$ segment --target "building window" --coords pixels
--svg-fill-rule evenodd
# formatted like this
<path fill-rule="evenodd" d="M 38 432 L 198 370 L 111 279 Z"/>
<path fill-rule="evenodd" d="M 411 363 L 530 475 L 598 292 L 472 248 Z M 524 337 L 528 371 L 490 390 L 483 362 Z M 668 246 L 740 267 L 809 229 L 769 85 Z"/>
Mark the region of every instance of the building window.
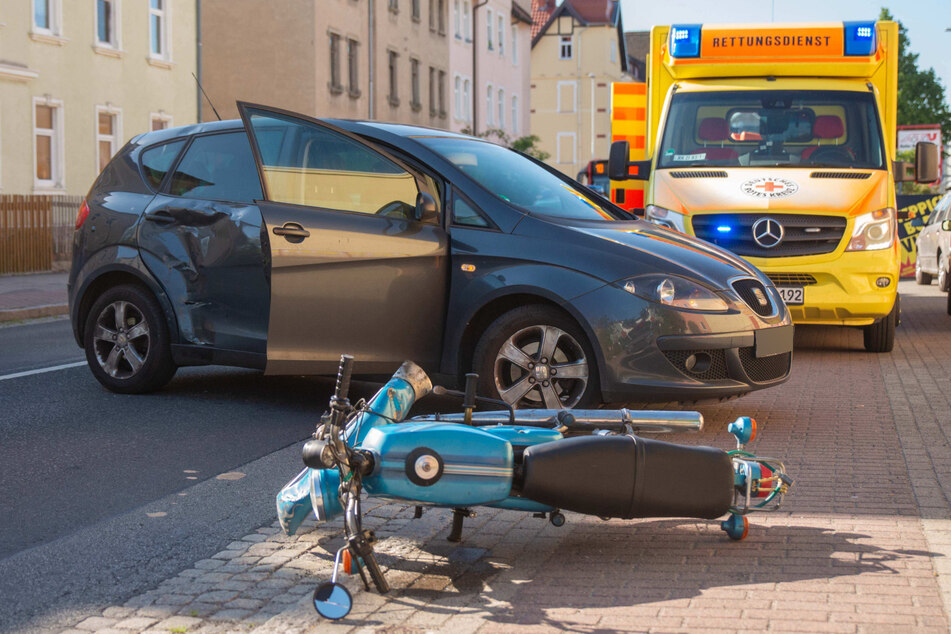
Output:
<path fill-rule="evenodd" d="M 120 110 L 109 107 L 96 107 L 97 119 L 97 162 L 100 172 L 105 168 L 119 147 L 120 137 Z"/>
<path fill-rule="evenodd" d="M 437 0 L 438 24 L 438 33 L 441 35 L 445 35 L 445 0 Z"/>
<path fill-rule="evenodd" d="M 343 88 L 340 67 L 340 35 L 333 33 L 329 33 L 329 39 L 330 49 L 329 53 L 330 71 L 330 81 L 329 88 L 331 92 L 335 94 L 343 92 Z"/>
<path fill-rule="evenodd" d="M 500 56 L 504 56 L 504 23 L 502 15 L 497 15 L 497 33 L 499 52 Z"/>
<path fill-rule="evenodd" d="M 430 65 L 429 70 L 429 113 L 430 117 L 435 117 L 437 113 L 436 92 L 436 82 L 437 80 L 436 69 Z"/>
<path fill-rule="evenodd" d="M 576 89 L 577 85 L 575 81 L 559 81 L 557 84 L 557 111 L 561 113 L 572 113 L 576 111 Z"/>
<path fill-rule="evenodd" d="M 614 40 L 609 43 L 609 49 L 610 61 L 612 64 L 617 63 L 617 57 L 618 49 L 617 44 Z"/>
<path fill-rule="evenodd" d="M 463 120 L 467 122 L 471 122 L 471 85 L 469 79 L 465 79 L 463 86 Z"/>
<path fill-rule="evenodd" d="M 415 111 L 419 111 L 421 108 L 421 94 L 419 72 L 419 61 L 416 59 L 410 59 L 411 69 L 411 108 Z"/>
<path fill-rule="evenodd" d="M 421 14 L 421 9 L 420 5 L 422 0 L 412 0 L 412 7 L 411 16 L 413 20 L 419 22 Z"/>
<path fill-rule="evenodd" d="M 355 98 L 360 96 L 358 73 L 359 62 L 358 55 L 358 41 L 348 38 L 347 43 L 348 69 L 348 91 L 350 96 Z"/>
<path fill-rule="evenodd" d="M 513 65 L 518 65 L 518 28 L 516 24 L 511 27 L 511 56 Z"/>
<path fill-rule="evenodd" d="M 167 129 L 172 126 L 172 116 L 161 112 L 157 113 L 152 113 L 150 116 L 150 130 L 154 131 Z"/>
<path fill-rule="evenodd" d="M 166 0 L 150 0 L 149 17 L 150 23 L 149 27 L 150 31 L 150 51 L 152 56 L 166 59 L 169 58 L 167 40 L 168 42 L 167 15 Z"/>
<path fill-rule="evenodd" d="M 453 9 L 454 37 L 461 39 L 462 35 L 461 30 L 461 0 L 454 0 Z"/>
<path fill-rule="evenodd" d="M 438 93 L 439 117 L 445 117 L 447 113 L 445 99 L 446 101 L 446 80 L 445 82 L 446 75 L 445 71 L 440 70 L 438 73 Z"/>
<path fill-rule="evenodd" d="M 505 112 L 504 93 L 504 89 L 500 88 L 497 92 L 498 123 L 498 127 L 501 129 L 505 129 Z"/>
<path fill-rule="evenodd" d="M 463 106 L 462 97 L 462 78 L 457 74 L 454 79 L 454 117 L 457 121 L 462 119 Z"/>
<path fill-rule="evenodd" d="M 493 124 L 493 104 L 492 95 L 493 89 L 491 84 L 488 84 L 486 91 L 486 107 L 485 112 L 486 126 L 490 128 Z"/>
<path fill-rule="evenodd" d="M 97 44 L 111 47 L 118 48 L 117 26 L 119 24 L 116 13 L 118 7 L 116 0 L 97 0 L 96 29 Z"/>
<path fill-rule="evenodd" d="M 399 103 L 398 93 L 397 74 L 397 69 L 398 53 L 392 51 L 388 51 L 388 67 L 389 89 L 389 102 L 391 106 L 398 107 Z"/>
<path fill-rule="evenodd" d="M 398 4 L 398 0 L 388 0 L 388 4 L 389 10 L 397 14 L 399 9 Z"/>
<path fill-rule="evenodd" d="M 470 0 L 463 0 L 463 11 L 462 16 L 464 37 L 467 42 L 471 42 L 472 38 L 471 21 L 471 4 Z"/>
<path fill-rule="evenodd" d="M 34 99 L 34 142 L 35 158 L 34 187 L 39 189 L 48 188 L 62 189 L 64 185 L 64 175 L 62 113 L 62 102 L 42 99 Z"/>
<path fill-rule="evenodd" d="M 570 36 L 560 36 L 560 42 L 559 55 L 561 60 L 569 60 L 573 58 L 573 38 Z"/>
<path fill-rule="evenodd" d="M 575 150 L 576 136 L 575 132 L 558 132 L 556 138 L 556 162 L 562 164 L 572 164 L 576 162 L 575 155 Z"/>
<path fill-rule="evenodd" d="M 487 31 L 487 46 L 488 50 L 494 50 L 493 41 L 493 13 L 491 9 L 487 9 L 487 17 L 486 21 Z"/>
<path fill-rule="evenodd" d="M 511 117 L 511 127 L 513 134 L 519 134 L 519 122 L 518 103 L 518 99 L 517 95 L 513 95 L 512 98 L 511 110 L 512 108 Z"/>
<path fill-rule="evenodd" d="M 40 33 L 57 36 L 61 34 L 61 17 L 62 13 L 61 0 L 32 0 L 33 4 L 33 31 Z"/>

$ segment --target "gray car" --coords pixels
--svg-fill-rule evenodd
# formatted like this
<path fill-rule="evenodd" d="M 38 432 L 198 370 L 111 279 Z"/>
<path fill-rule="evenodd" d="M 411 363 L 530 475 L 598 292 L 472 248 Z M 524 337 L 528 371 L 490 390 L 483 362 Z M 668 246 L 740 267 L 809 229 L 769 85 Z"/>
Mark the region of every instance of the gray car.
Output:
<path fill-rule="evenodd" d="M 951 193 L 946 193 L 937 203 L 926 224 L 916 237 L 916 253 L 915 278 L 917 283 L 923 285 L 929 285 L 936 276 L 941 292 L 949 292 L 949 261 L 951 261 L 951 226 L 946 225 L 946 221 L 951 220 Z"/>
<path fill-rule="evenodd" d="M 732 396 L 785 381 L 791 365 L 793 328 L 788 311 L 770 281 L 745 261 L 708 243 L 644 222 L 542 163 L 489 142 L 440 130 L 373 122 L 319 120 L 271 108 L 240 103 L 243 120 L 206 123 L 137 135 L 117 154 L 92 187 L 79 217 L 69 287 L 70 313 L 77 343 L 84 347 L 92 373 L 107 389 L 139 393 L 163 386 L 181 365 L 218 364 L 256 368 L 270 374 L 333 374 L 341 352 L 354 354 L 357 374 L 386 374 L 409 358 L 448 384 L 473 370 L 481 375 L 481 391 L 520 407 L 588 407 L 603 402 Z"/>

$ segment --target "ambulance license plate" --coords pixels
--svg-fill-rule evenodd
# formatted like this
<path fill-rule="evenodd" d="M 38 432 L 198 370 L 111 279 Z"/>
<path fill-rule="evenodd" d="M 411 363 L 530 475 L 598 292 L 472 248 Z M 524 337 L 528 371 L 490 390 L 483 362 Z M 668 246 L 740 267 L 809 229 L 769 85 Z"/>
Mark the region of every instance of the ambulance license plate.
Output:
<path fill-rule="evenodd" d="M 804 287 L 776 287 L 779 293 L 786 305 L 802 305 L 804 302 Z"/>

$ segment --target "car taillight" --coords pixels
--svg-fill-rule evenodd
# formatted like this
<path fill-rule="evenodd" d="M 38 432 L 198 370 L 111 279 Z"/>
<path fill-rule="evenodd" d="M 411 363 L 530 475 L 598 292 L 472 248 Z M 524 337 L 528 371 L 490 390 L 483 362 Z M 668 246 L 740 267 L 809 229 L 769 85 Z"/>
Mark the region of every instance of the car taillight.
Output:
<path fill-rule="evenodd" d="M 84 199 L 78 211 L 75 224 L 75 229 L 78 230 L 82 225 L 87 218 L 89 214 L 89 207 Z"/>

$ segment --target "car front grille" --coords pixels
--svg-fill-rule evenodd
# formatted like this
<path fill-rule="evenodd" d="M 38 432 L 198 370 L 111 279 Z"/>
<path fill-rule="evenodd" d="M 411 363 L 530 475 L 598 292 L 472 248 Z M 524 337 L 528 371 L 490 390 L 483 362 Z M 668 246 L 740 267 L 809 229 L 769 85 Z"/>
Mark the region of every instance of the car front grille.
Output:
<path fill-rule="evenodd" d="M 703 214 L 692 217 L 692 226 L 696 236 L 733 252 L 738 255 L 768 258 L 813 255 L 833 252 L 842 240 L 847 225 L 844 217 L 801 214 L 738 213 L 734 214 Z M 783 228 L 783 237 L 779 244 L 771 248 L 764 248 L 754 240 L 752 228 L 754 223 L 763 218 L 770 218 L 777 221 Z"/>
<path fill-rule="evenodd" d="M 818 283 L 815 277 L 811 274 L 799 273 L 766 273 L 767 277 L 777 286 L 804 286 L 815 285 Z"/>
<path fill-rule="evenodd" d="M 744 278 L 733 281 L 732 285 L 734 289 L 743 301 L 758 314 L 762 316 L 770 316 L 774 311 L 773 304 L 769 294 L 763 284 L 757 280 L 750 278 Z M 765 299 L 765 305 L 760 301 Z"/>
<path fill-rule="evenodd" d="M 758 383 L 770 381 L 784 377 L 789 372 L 791 359 L 791 352 L 757 358 L 752 347 L 739 348 L 739 356 L 745 372 L 751 380 Z"/>
<path fill-rule="evenodd" d="M 681 372 L 690 377 L 707 381 L 719 380 L 729 378 L 724 349 L 713 349 L 711 350 L 665 350 L 664 353 L 670 363 Z M 696 371 L 697 367 L 689 371 L 686 366 L 687 359 L 692 356 L 709 359 L 709 364 L 704 363 L 704 371 Z"/>

